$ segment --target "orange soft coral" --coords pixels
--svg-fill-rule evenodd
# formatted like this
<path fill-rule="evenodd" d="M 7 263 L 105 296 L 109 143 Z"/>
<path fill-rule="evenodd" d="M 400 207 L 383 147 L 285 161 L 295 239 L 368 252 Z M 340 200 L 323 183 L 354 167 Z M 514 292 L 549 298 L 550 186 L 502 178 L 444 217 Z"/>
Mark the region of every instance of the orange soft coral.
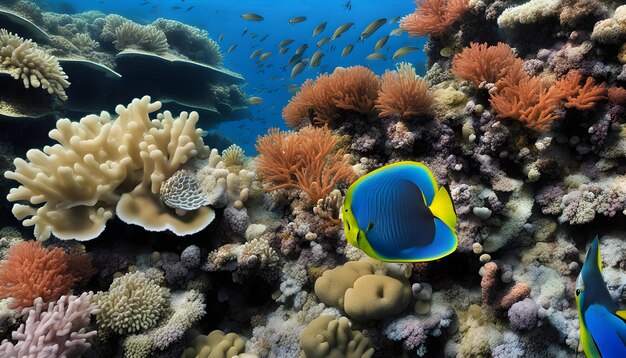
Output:
<path fill-rule="evenodd" d="M 566 76 L 551 84 L 546 84 L 539 76 L 529 76 L 520 71 L 515 70 L 497 83 L 498 90 L 491 94 L 490 104 L 498 113 L 497 118 L 511 118 L 519 120 L 528 128 L 539 131 L 544 131 L 548 129 L 553 121 L 561 117 L 561 111 L 556 111 L 564 107 L 582 110 L 587 110 L 595 106 L 596 102 L 606 98 L 605 93 L 605 84 L 597 85 L 592 77 L 588 77 L 581 87 L 582 75 L 576 71 L 572 71 Z"/>
<path fill-rule="evenodd" d="M 410 64 L 404 63 L 400 63 L 395 71 L 386 71 L 382 78 L 382 83 L 376 104 L 376 108 L 380 110 L 379 117 L 386 117 L 394 115 L 398 115 L 403 118 L 414 117 L 428 112 L 433 102 L 433 98 L 428 89 L 428 83 L 417 77 L 415 70 Z"/>
<path fill-rule="evenodd" d="M 6 260 L 0 264 L 0 298 L 12 298 L 11 308 L 23 308 L 32 306 L 35 299 L 40 296 L 44 302 L 55 301 L 61 296 L 70 292 L 72 288 L 81 278 L 72 274 L 66 253 L 60 247 L 49 250 L 43 247 L 40 242 L 30 241 L 18 243 L 9 250 Z"/>
<path fill-rule="evenodd" d="M 592 77 L 587 77 L 583 86 L 579 85 L 582 79 L 582 74 L 577 71 L 571 71 L 563 79 L 558 82 L 565 92 L 565 97 L 566 101 L 565 106 L 567 108 L 575 108 L 578 110 L 587 110 L 593 108 L 598 101 L 605 99 L 606 87 L 604 83 L 597 85 Z"/>
<path fill-rule="evenodd" d="M 512 76 L 506 76 L 498 85 L 500 90 L 492 94 L 490 101 L 493 108 L 498 112 L 497 118 L 511 118 L 519 120 L 528 128 L 539 131 L 544 131 L 548 129 L 553 121 L 560 117 L 560 114 L 555 111 L 561 107 L 561 102 L 564 95 L 563 90 L 557 86 L 549 86 L 544 84 L 539 77 L 521 76 L 521 78 L 513 80 Z"/>
<path fill-rule="evenodd" d="M 522 59 L 519 59 L 508 45 L 504 43 L 499 43 L 495 46 L 489 46 L 485 43 L 481 44 L 471 42 L 470 46 L 465 48 L 453 58 L 451 71 L 455 76 L 472 81 L 477 86 L 484 82 L 489 83 L 494 83 L 513 71 L 520 71 L 523 63 Z"/>
<path fill-rule="evenodd" d="M 313 204 L 328 195 L 338 183 L 343 182 L 347 184 L 355 180 L 355 175 L 348 161 L 348 157 L 344 153 L 343 149 L 338 149 L 339 138 L 326 127 L 319 128 L 307 127 L 298 132 L 282 132 L 277 129 L 271 129 L 267 135 L 258 138 L 256 148 L 259 152 L 258 165 L 258 171 L 267 190 L 271 191 L 286 188 L 295 188 L 305 191 Z"/>
<path fill-rule="evenodd" d="M 355 66 L 347 68 L 338 68 L 331 74 L 322 74 L 314 81 L 308 80 L 303 84 L 300 90 L 289 102 L 283 110 L 283 117 L 289 127 L 300 127 L 310 123 L 319 126 L 331 123 L 340 116 L 342 109 L 367 114 L 373 110 L 380 85 L 380 79 L 370 70 L 362 66 Z"/>
<path fill-rule="evenodd" d="M 418 0 L 416 3 L 417 7 L 414 13 L 408 15 L 401 19 L 400 24 L 401 28 L 409 32 L 409 35 L 413 37 L 430 36 L 437 36 L 443 33 L 464 14 L 468 7 L 468 0 Z"/>

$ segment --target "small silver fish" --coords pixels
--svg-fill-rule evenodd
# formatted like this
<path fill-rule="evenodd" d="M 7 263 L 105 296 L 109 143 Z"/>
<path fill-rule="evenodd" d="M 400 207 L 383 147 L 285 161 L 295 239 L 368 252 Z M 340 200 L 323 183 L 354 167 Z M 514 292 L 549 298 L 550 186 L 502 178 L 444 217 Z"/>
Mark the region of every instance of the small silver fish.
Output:
<path fill-rule="evenodd" d="M 252 13 L 246 13 L 241 15 L 241 18 L 247 21 L 256 21 L 254 22 L 262 21 L 265 19 L 260 15 Z"/>
<path fill-rule="evenodd" d="M 389 24 L 392 24 L 396 22 L 400 19 L 401 16 L 397 16 L 393 18 L 389 21 Z"/>
<path fill-rule="evenodd" d="M 341 57 L 344 57 L 351 53 L 354 47 L 354 45 L 353 44 L 349 44 L 345 46 L 342 52 Z"/>
<path fill-rule="evenodd" d="M 284 47 L 294 42 L 294 40 L 292 39 L 288 39 L 284 40 L 279 43 L 279 47 Z"/>
<path fill-rule="evenodd" d="M 418 47 L 410 46 L 405 46 L 400 48 L 393 54 L 392 59 L 393 60 L 395 60 L 408 54 L 419 50 L 419 48 Z"/>
<path fill-rule="evenodd" d="M 233 44 L 235 45 L 230 46 L 227 52 L 229 54 L 233 51 L 235 50 L 238 45 L 237 44 Z"/>
<path fill-rule="evenodd" d="M 250 105 L 256 105 L 260 104 L 264 102 L 263 98 L 254 96 L 250 97 L 249 97 L 247 101 Z"/>
<path fill-rule="evenodd" d="M 373 53 L 369 55 L 364 59 L 371 60 L 386 60 L 386 57 L 383 55 L 379 53 Z"/>
<path fill-rule="evenodd" d="M 294 54 L 289 60 L 287 64 L 287 66 L 289 66 L 295 63 L 300 61 L 302 57 L 302 55 L 300 54 Z"/>
<path fill-rule="evenodd" d="M 389 33 L 389 36 L 400 36 L 406 32 L 407 31 L 402 28 L 397 28 L 393 30 Z"/>
<path fill-rule="evenodd" d="M 265 53 L 264 53 L 259 57 L 258 62 L 261 62 L 265 60 L 270 57 L 272 53 L 271 52 L 267 52 Z"/>
<path fill-rule="evenodd" d="M 324 45 L 328 43 L 330 40 L 330 38 L 326 37 L 318 41 L 316 46 L 319 48 Z"/>
<path fill-rule="evenodd" d="M 289 51 L 289 48 L 288 47 L 284 47 L 279 50 L 279 54 L 282 55 Z"/>
<path fill-rule="evenodd" d="M 222 42 L 222 41 L 224 37 L 224 33 L 220 33 L 222 34 L 219 36 L 218 42 Z"/>
<path fill-rule="evenodd" d="M 258 49 L 253 52 L 252 53 L 249 58 L 252 59 L 260 55 L 263 51 L 263 49 Z"/>
<path fill-rule="evenodd" d="M 387 18 L 383 18 L 376 20 L 369 24 L 361 34 L 359 38 L 360 41 L 362 41 L 366 38 L 370 37 L 370 36 L 387 22 Z"/>
<path fill-rule="evenodd" d="M 389 36 L 387 35 L 380 39 L 379 39 L 375 45 L 374 52 L 378 52 L 387 42 L 389 38 Z"/>
<path fill-rule="evenodd" d="M 305 67 L 305 63 L 303 61 L 299 61 L 292 69 L 290 79 L 292 79 L 303 71 Z"/>
<path fill-rule="evenodd" d="M 324 31 L 327 25 L 327 22 L 324 22 L 315 27 L 314 32 L 313 30 L 312 37 L 318 36 L 317 35 Z"/>
<path fill-rule="evenodd" d="M 331 40 L 335 40 L 335 39 L 340 37 L 340 36 L 351 28 L 354 24 L 353 22 L 349 22 L 344 24 L 343 24 L 338 27 L 333 34 L 331 38 Z"/>
<path fill-rule="evenodd" d="M 303 22 L 307 20 L 307 17 L 305 16 L 297 16 L 299 17 L 295 17 L 288 21 L 289 24 L 291 25 Z"/>
<path fill-rule="evenodd" d="M 311 60 L 309 64 L 309 67 L 315 67 L 319 66 L 320 63 L 322 58 L 323 58 L 324 54 L 321 50 L 317 50 L 311 58 Z"/>
<path fill-rule="evenodd" d="M 308 48 L 308 44 L 302 44 L 295 52 L 295 54 L 300 55 L 302 55 Z"/>

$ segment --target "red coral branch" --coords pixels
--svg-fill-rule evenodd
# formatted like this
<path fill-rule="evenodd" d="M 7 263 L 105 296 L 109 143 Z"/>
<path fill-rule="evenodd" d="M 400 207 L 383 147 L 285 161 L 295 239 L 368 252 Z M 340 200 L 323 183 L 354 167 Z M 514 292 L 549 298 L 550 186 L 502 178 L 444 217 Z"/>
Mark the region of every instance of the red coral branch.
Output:
<path fill-rule="evenodd" d="M 472 81 L 477 88 L 482 82 L 491 83 L 495 83 L 510 73 L 521 71 L 523 61 L 517 57 L 511 48 L 506 43 L 499 43 L 495 46 L 489 46 L 485 43 L 481 44 L 471 42 L 470 46 L 465 48 L 453 58 L 451 71 L 455 76 Z"/>

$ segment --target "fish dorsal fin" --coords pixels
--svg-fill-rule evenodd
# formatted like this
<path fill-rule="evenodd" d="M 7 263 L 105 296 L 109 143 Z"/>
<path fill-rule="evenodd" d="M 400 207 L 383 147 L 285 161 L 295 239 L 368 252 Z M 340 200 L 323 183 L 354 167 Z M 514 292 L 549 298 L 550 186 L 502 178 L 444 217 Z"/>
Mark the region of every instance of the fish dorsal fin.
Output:
<path fill-rule="evenodd" d="M 441 220 L 450 228 L 454 231 L 456 224 L 456 216 L 451 198 L 447 191 L 442 185 L 434 196 L 432 203 L 429 207 L 433 215 Z"/>
<path fill-rule="evenodd" d="M 616 315 L 624 320 L 626 320 L 626 310 L 618 310 L 617 312 L 616 310 Z"/>
<path fill-rule="evenodd" d="M 598 242 L 598 251 L 597 249 L 598 255 L 597 259 L 599 270 L 599 272 L 602 273 L 602 263 L 599 244 Z"/>

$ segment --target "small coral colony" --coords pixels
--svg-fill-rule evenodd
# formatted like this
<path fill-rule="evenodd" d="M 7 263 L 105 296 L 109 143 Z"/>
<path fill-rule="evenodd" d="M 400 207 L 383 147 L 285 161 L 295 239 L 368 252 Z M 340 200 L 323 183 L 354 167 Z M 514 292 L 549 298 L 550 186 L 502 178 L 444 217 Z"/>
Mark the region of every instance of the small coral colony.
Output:
<path fill-rule="evenodd" d="M 258 157 L 248 157 L 236 144 L 220 152 L 207 146 L 199 123 L 204 113 L 227 116 L 244 102 L 235 74 L 223 68 L 220 47 L 201 30 L 166 19 L 142 26 L 120 16 L 93 12 L 71 16 L 40 12 L 34 4 L 19 0 L 1 11 L 0 72 L 2 118 L 33 117 L 72 101 L 73 74 L 78 66 L 104 81 L 124 81 L 142 62 L 166 74 L 181 66 L 213 73 L 208 97 L 185 101 L 193 112 L 172 113 L 159 100 L 139 95 L 128 105 L 117 105 L 114 115 L 94 109 L 80 120 L 60 119 L 49 135 L 55 144 L 26 152 L 24 160 L 3 142 L 0 162 L 13 214 L 26 228 L 4 227 L 0 232 L 0 356 L 5 357 L 463 357 L 626 357 L 626 6 L 612 0 L 418 0 L 415 12 L 402 18 L 395 33 L 407 32 L 410 37 L 426 37 L 427 73 L 421 78 L 410 63 L 400 63 L 379 76 L 363 65 L 338 69 L 305 81 L 281 112 L 289 130 L 271 129 L 257 140 Z M 162 89 L 157 96 L 184 102 L 175 89 Z M 371 24 L 361 37 L 369 36 L 386 21 Z M 241 21 L 262 21 L 260 14 L 244 14 Z"/>

